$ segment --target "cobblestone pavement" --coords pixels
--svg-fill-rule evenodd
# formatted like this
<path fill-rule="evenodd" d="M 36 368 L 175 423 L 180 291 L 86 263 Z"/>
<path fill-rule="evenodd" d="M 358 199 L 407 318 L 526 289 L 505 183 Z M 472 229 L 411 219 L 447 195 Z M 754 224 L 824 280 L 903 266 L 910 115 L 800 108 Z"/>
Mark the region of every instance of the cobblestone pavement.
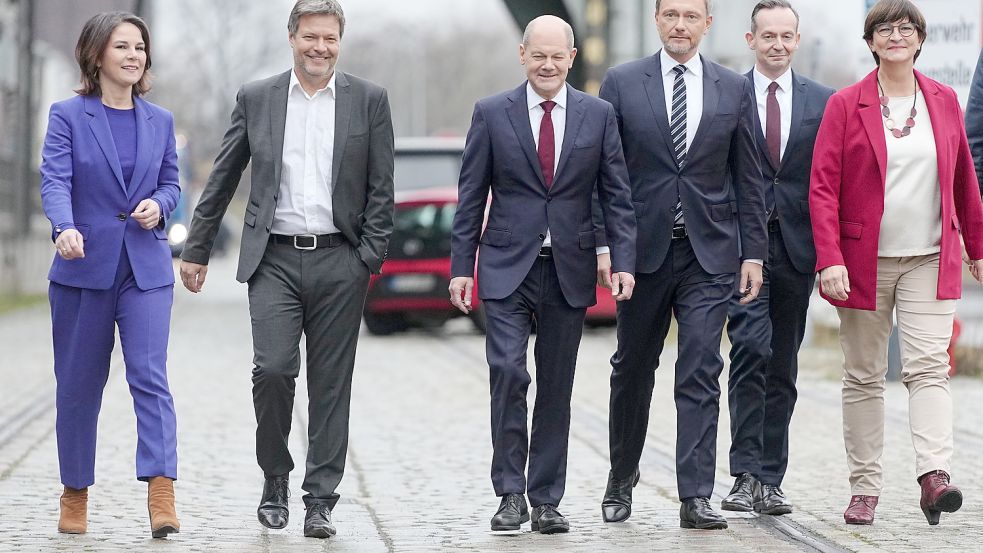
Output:
<path fill-rule="evenodd" d="M 793 424 L 790 469 L 784 488 L 797 510 L 791 516 L 773 517 L 728 513 L 730 529 L 716 532 L 679 529 L 673 463 L 675 422 L 670 371 L 660 369 L 633 516 L 627 524 L 605 525 L 600 518 L 599 505 L 607 472 L 608 359 L 616 343 L 612 329 L 588 330 L 582 344 L 574 395 L 567 492 L 560 509 L 573 524 L 570 534 L 545 536 L 524 531 L 515 536 L 491 535 L 487 522 L 498 506 L 489 481 L 488 385 L 482 339 L 463 321 L 453 321 L 442 332 L 422 331 L 386 338 L 363 335 L 356 365 L 348 468 L 334 517 L 340 535 L 325 541 L 303 538 L 302 468 L 292 473 L 292 518 L 286 531 L 270 531 L 260 526 L 254 515 L 263 481 L 254 459 L 254 424 L 250 389 L 251 347 L 244 286 L 234 285 L 231 259 L 213 261 L 205 293 L 198 297 L 177 290 L 169 362 L 170 379 L 178 413 L 180 474 L 176 489 L 183 532 L 163 541 L 149 538 L 145 485 L 134 479 L 135 421 L 119 357 L 115 358 L 100 421 L 96 485 L 90 489 L 89 533 L 79 537 L 56 532 L 59 485 L 55 444 L 49 319 L 46 306 L 23 310 L 0 318 L 0 551 L 289 551 L 671 551 L 690 549 L 710 552 L 755 551 L 983 551 L 980 498 L 983 494 L 983 432 L 978 428 L 983 382 L 967 379 L 953 380 L 957 427 L 953 477 L 967 497 L 962 511 L 944 516 L 941 526 L 928 527 L 919 509 L 903 386 L 889 386 L 885 463 L 887 483 L 874 527 L 847 527 L 841 520 L 849 495 L 841 434 L 837 351 L 817 348 L 803 353 L 799 403 Z M 298 466 L 303 467 L 306 403 L 301 374 L 292 447 Z M 732 483 L 726 465 L 728 442 L 726 431 L 719 436 L 716 504 Z M 729 428 L 723 403 L 720 427 Z M 665 368 L 676 353 L 667 347 Z"/>

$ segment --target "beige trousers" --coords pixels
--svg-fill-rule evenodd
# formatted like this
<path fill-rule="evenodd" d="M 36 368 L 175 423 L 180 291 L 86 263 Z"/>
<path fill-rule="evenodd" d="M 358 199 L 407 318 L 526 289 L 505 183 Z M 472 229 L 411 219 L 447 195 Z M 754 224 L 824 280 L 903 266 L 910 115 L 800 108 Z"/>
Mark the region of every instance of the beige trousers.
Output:
<path fill-rule="evenodd" d="M 896 310 L 901 348 L 902 380 L 909 393 L 909 424 L 916 456 L 916 477 L 934 470 L 948 470 L 953 447 L 952 402 L 948 383 L 949 357 L 947 351 L 952 332 L 955 301 L 936 299 L 939 258 L 937 253 L 923 256 L 878 258 L 876 311 L 841 308 L 837 309 L 841 321 L 840 340 L 845 358 L 842 395 L 844 437 L 852 494 L 879 496 L 883 485 L 881 460 L 884 442 L 884 393 L 887 368 L 887 348 L 892 326 L 892 316 Z"/>

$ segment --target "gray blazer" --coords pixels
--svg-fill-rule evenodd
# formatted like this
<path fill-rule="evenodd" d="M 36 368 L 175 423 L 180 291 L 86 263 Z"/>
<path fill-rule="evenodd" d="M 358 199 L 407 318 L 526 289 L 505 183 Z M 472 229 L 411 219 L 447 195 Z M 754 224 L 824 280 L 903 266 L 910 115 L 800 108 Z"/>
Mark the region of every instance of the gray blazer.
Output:
<path fill-rule="evenodd" d="M 288 71 L 279 75 L 245 84 L 239 91 L 229 127 L 202 195 L 195 209 L 188 237 L 181 258 L 192 263 L 207 264 L 219 226 L 247 165 L 252 160 L 252 185 L 245 213 L 237 278 L 241 282 L 247 282 L 261 261 L 268 242 L 279 191 L 287 100 L 290 75 Z M 394 138 L 388 97 L 384 89 L 363 79 L 336 71 L 336 109 L 332 175 L 333 188 L 332 203 L 334 224 L 358 252 L 361 259 L 374 274 L 380 272 L 393 226 L 393 184 Z"/>

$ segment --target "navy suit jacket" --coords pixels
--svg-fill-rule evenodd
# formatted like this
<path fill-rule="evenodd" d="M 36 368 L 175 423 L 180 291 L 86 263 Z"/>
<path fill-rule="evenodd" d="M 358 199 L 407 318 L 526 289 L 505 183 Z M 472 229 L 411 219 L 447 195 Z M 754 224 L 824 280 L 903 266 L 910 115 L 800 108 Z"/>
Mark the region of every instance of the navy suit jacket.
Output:
<path fill-rule="evenodd" d="M 100 98 L 95 96 L 77 96 L 52 105 L 42 152 L 41 177 L 41 195 L 43 210 L 53 226 L 53 239 L 60 231 L 73 228 L 82 234 L 85 258 L 66 260 L 56 254 L 48 276 L 49 280 L 63 285 L 89 289 L 109 289 L 113 284 L 124 242 L 138 288 L 145 290 L 173 284 L 174 280 L 170 250 L 163 223 L 150 230 L 144 230 L 130 215 L 142 200 L 151 198 L 160 205 L 162 216 L 166 219 L 177 204 L 180 194 L 172 114 L 140 98 L 135 98 L 137 155 L 130 185 L 126 187 L 107 116 Z"/>
<path fill-rule="evenodd" d="M 801 76 L 792 71 L 793 94 L 790 131 L 784 155 L 778 168 L 772 165 L 756 107 L 755 112 L 755 131 L 762 173 L 766 187 L 772 186 L 783 241 L 793 266 L 801 273 L 815 273 L 816 257 L 808 202 L 811 168 L 816 135 L 829 97 L 834 93 L 833 89 Z M 752 94 L 756 95 L 753 85 L 753 69 L 745 75 L 752 86 Z"/>
<path fill-rule="evenodd" d="M 966 130 L 971 151 L 981 189 L 983 189 L 983 52 L 981 52 L 972 82 L 965 116 L 966 122 Z"/>
<path fill-rule="evenodd" d="M 610 102 L 616 111 L 630 177 L 632 198 L 639 230 L 637 244 L 637 272 L 655 272 L 665 260 L 670 245 L 674 206 L 678 197 L 682 203 L 685 223 L 694 252 L 702 268 L 712 274 L 737 273 L 742 259 L 767 259 L 767 240 L 763 184 L 753 132 L 756 110 L 750 85 L 745 77 L 702 57 L 704 95 L 701 121 L 682 168 L 676 162 L 670 137 L 659 53 L 617 66 L 608 71 L 601 86 L 600 97 Z"/>
<path fill-rule="evenodd" d="M 525 82 L 519 88 L 477 101 L 467 138 L 459 184 L 459 203 L 452 232 L 452 276 L 473 276 L 477 256 L 478 291 L 480 299 L 502 299 L 514 292 L 531 269 L 549 228 L 554 261 L 563 295 L 572 307 L 586 307 L 596 303 L 596 233 L 591 216 L 592 194 L 596 192 L 607 223 L 605 242 L 611 245 L 612 271 L 633 273 L 635 268 L 635 226 L 624 158 L 614 111 L 608 103 L 567 86 L 566 128 L 553 184 L 548 190 L 540 167 L 529 118 Z M 492 195 L 486 228 L 481 231 L 489 190 Z"/>

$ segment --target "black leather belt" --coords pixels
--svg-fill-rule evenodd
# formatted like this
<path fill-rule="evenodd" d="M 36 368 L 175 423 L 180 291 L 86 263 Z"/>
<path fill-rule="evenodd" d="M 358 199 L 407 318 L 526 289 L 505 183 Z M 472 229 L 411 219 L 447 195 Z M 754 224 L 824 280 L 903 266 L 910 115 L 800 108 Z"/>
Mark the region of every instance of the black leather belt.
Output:
<path fill-rule="evenodd" d="M 778 232 L 780 229 L 779 220 L 775 219 L 773 220 L 768 221 L 767 226 L 768 232 Z"/>
<path fill-rule="evenodd" d="M 552 258 L 553 256 L 552 252 L 552 248 L 548 246 L 541 247 L 539 252 L 538 257 L 543 258 Z"/>
<path fill-rule="evenodd" d="M 311 234 L 290 236 L 290 235 L 271 234 L 271 241 L 277 244 L 284 245 L 289 245 L 301 250 L 313 250 L 319 248 L 325 248 L 336 247 L 344 243 L 345 239 L 341 233 L 331 233 L 333 234 L 315 235 Z"/>
<path fill-rule="evenodd" d="M 677 225 L 672 227 L 671 239 L 676 240 L 686 238 L 687 234 L 686 229 L 684 225 Z"/>

